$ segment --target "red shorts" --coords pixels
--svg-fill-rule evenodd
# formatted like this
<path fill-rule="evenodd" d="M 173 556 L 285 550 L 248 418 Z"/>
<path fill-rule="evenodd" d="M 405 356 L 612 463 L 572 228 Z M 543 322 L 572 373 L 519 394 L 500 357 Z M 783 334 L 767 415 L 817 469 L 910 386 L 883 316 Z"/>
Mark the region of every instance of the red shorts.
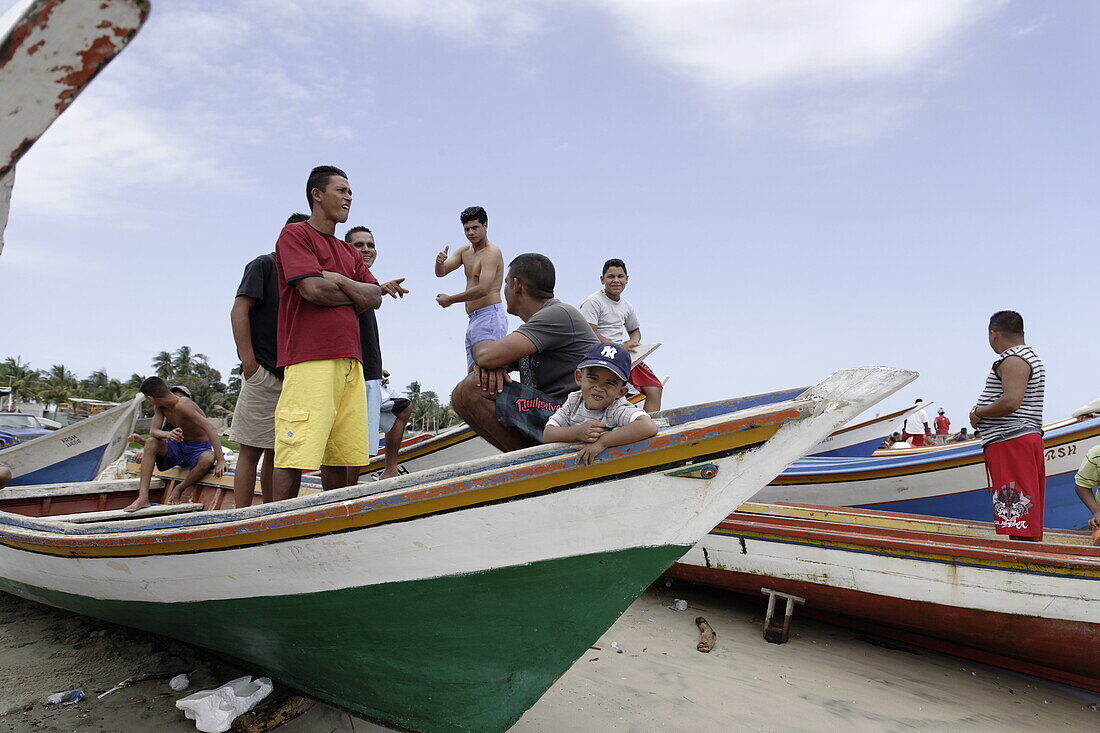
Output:
<path fill-rule="evenodd" d="M 993 505 L 996 533 L 1014 536 L 1042 538 L 1045 497 L 1045 469 L 1043 440 L 1039 434 L 1031 433 L 1013 439 L 997 442 L 984 447 L 983 451 Z"/>
<path fill-rule="evenodd" d="M 629 380 L 632 385 L 639 390 L 644 387 L 663 387 L 660 379 L 642 362 L 632 369 Z"/>
<path fill-rule="evenodd" d="M 903 440 L 909 441 L 913 447 L 920 447 L 925 445 L 925 434 L 909 434 L 903 431 L 902 436 Z"/>

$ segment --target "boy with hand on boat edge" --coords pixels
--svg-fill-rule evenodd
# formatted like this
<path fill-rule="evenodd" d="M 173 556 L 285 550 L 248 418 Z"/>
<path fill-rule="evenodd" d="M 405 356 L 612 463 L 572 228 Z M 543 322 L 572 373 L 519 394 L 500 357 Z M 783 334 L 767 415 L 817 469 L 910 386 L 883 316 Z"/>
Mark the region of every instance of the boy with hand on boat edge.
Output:
<path fill-rule="evenodd" d="M 150 377 L 142 383 L 140 390 L 154 406 L 150 438 L 144 443 L 139 480 L 139 496 L 123 511 L 132 512 L 150 506 L 149 489 L 154 468 L 165 470 L 178 465 L 191 470 L 173 492 L 172 500 L 179 497 L 212 468 L 215 476 L 221 477 L 227 467 L 219 438 L 213 426 L 199 407 L 188 398 L 170 390 L 166 382 L 158 377 Z M 165 420 L 176 426 L 169 431 L 162 430 Z M 173 503 L 167 496 L 164 503 Z"/>
<path fill-rule="evenodd" d="M 607 448 L 631 443 L 651 437 L 657 433 L 657 426 L 646 412 L 626 400 L 627 382 L 632 367 L 628 350 L 615 343 L 597 343 L 590 347 L 573 375 L 581 390 L 570 393 L 565 402 L 548 420 L 543 436 L 544 443 L 580 441 L 571 447 L 578 449 L 577 462 L 589 465 L 594 457 Z"/>

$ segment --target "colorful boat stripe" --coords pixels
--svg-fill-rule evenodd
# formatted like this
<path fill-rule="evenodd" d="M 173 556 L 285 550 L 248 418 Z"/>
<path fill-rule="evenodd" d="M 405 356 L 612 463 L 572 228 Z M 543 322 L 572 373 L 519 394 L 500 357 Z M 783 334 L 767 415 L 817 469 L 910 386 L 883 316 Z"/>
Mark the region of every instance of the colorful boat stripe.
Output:
<path fill-rule="evenodd" d="M 795 545 L 816 546 L 861 554 L 903 558 L 915 558 L 943 564 L 996 569 L 1027 574 L 1074 578 L 1086 580 L 1100 580 L 1100 569 L 1095 562 L 1075 567 L 1056 566 L 1039 562 L 1018 562 L 970 557 L 964 558 L 949 554 L 902 549 L 897 547 L 890 547 L 891 543 L 887 538 L 877 537 L 875 549 L 868 549 L 868 545 L 837 540 L 833 541 L 782 534 L 769 533 L 765 530 L 755 531 L 739 528 L 735 529 L 719 526 L 708 534 L 723 536 L 753 538 L 761 541 Z"/>
<path fill-rule="evenodd" d="M 259 515 L 240 522 L 240 511 L 224 512 L 224 517 L 178 515 L 158 520 L 147 520 L 131 528 L 116 522 L 107 534 L 95 526 L 77 525 L 60 531 L 55 523 L 26 518 L 19 525 L 0 528 L 0 543 L 20 549 L 64 556 L 97 557 L 187 553 L 274 542 L 371 526 L 524 497 L 678 465 L 687 460 L 702 460 L 743 450 L 766 441 L 786 420 L 800 417 L 801 409 L 789 408 L 735 421 L 725 421 L 657 436 L 650 440 L 610 450 L 607 459 L 578 470 L 572 450 L 565 449 L 556 456 L 518 465 L 506 471 L 483 471 L 454 480 L 448 478 L 429 484 L 341 501 L 339 491 L 307 498 L 321 505 L 288 510 L 277 503 L 246 510 Z M 565 487 L 556 475 L 568 470 L 576 478 Z M 170 536 L 150 538 L 149 531 L 172 529 Z"/>

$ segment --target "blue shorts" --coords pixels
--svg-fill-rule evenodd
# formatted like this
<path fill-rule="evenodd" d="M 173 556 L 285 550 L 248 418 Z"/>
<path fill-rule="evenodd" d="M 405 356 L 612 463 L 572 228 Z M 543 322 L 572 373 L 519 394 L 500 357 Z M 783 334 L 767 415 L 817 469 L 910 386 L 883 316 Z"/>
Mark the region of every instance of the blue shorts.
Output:
<path fill-rule="evenodd" d="M 469 320 L 465 340 L 465 346 L 467 361 L 467 368 L 471 369 L 474 364 L 471 351 L 473 344 L 485 340 L 500 340 L 507 334 L 507 313 L 503 303 L 498 303 L 478 309 L 469 315 Z"/>
<path fill-rule="evenodd" d="M 213 451 L 210 441 L 190 442 L 166 440 L 167 448 L 164 455 L 157 454 L 156 463 L 158 469 L 165 470 L 178 466 L 188 469 L 194 468 L 199 458 L 204 452 Z"/>

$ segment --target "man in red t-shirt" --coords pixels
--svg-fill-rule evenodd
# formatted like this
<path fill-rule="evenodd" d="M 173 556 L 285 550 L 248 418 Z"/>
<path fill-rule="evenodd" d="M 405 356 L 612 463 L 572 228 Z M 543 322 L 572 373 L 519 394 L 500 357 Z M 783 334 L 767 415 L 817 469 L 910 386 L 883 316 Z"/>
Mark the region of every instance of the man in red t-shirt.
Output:
<path fill-rule="evenodd" d="M 950 433 L 950 421 L 945 415 L 945 409 L 939 408 L 937 416 L 934 421 L 935 431 L 937 437 L 936 439 L 939 444 L 944 444 L 947 440 L 946 436 Z"/>
<path fill-rule="evenodd" d="M 327 490 L 347 485 L 345 467 L 368 464 L 368 430 L 358 312 L 379 307 L 382 291 L 354 247 L 334 236 L 336 224 L 347 220 L 353 195 L 345 173 L 330 165 L 313 168 L 305 186 L 312 213 L 308 221 L 285 225 L 276 243 L 276 262 L 280 285 L 278 332 L 278 366 L 285 367 L 284 381 L 275 416 L 275 469 L 273 479 L 274 500 L 297 497 L 302 470 L 322 469 L 322 486 Z"/>

